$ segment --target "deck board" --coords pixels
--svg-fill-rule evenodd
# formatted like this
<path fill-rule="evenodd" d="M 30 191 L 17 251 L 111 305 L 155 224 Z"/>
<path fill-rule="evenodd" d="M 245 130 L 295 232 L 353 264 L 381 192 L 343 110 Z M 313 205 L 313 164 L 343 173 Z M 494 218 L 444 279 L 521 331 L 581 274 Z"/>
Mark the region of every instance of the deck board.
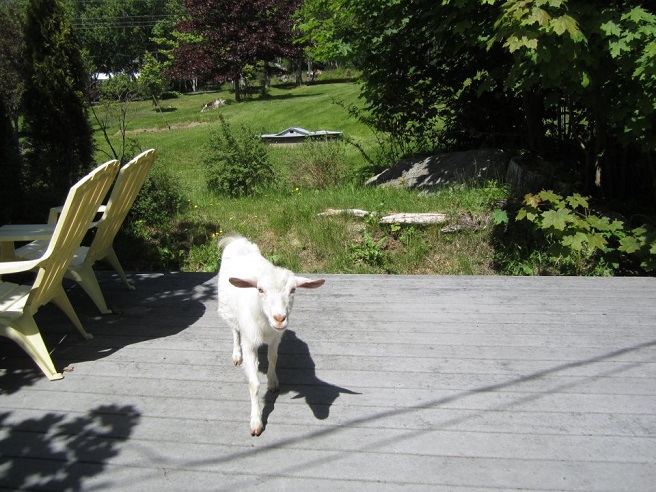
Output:
<path fill-rule="evenodd" d="M 231 364 L 231 334 L 217 315 L 216 275 L 185 273 L 131 274 L 138 289 L 128 293 L 114 275 L 101 273 L 101 284 L 115 315 L 100 316 L 78 287 L 69 285 L 69 295 L 85 327 L 96 338 L 84 342 L 57 309 L 46 305 L 36 317 L 58 368 L 71 368 L 62 381 L 48 382 L 13 342 L 0 337 L 0 487 L 8 489 L 69 490 L 290 490 L 411 490 L 654 491 L 656 473 L 656 278 L 380 276 L 329 275 L 322 289 L 299 292 L 278 361 L 281 392 L 263 397 L 267 426 L 261 438 L 252 438 L 248 431 L 249 399 L 243 372 Z"/>

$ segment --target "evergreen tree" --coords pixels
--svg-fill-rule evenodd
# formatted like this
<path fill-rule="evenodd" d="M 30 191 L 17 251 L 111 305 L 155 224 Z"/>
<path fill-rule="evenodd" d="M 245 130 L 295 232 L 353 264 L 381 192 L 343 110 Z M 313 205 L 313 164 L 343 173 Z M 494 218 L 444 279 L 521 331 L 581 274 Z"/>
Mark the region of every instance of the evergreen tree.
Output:
<path fill-rule="evenodd" d="M 28 8 L 25 35 L 27 62 L 24 99 L 24 130 L 26 137 L 27 181 L 46 200 L 55 203 L 63 199 L 71 185 L 91 167 L 93 156 L 92 129 L 88 118 L 86 92 L 88 78 L 79 47 L 64 9 L 60 0 L 30 0 Z"/>
<path fill-rule="evenodd" d="M 20 183 L 20 156 L 17 139 L 12 125 L 10 115 L 4 100 L 0 94 L 0 155 L 3 157 L 0 160 L 0 224 L 9 223 L 18 218 L 16 212 L 20 210 L 20 194 L 21 190 Z"/>

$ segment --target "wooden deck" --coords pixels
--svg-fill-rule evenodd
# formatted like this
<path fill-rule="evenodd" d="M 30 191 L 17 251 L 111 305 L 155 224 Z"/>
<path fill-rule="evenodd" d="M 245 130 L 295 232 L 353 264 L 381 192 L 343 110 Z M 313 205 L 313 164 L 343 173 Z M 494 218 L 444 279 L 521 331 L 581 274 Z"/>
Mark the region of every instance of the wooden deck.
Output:
<path fill-rule="evenodd" d="M 563 278 L 358 276 L 330 275 L 321 290 L 299 292 L 279 360 L 280 394 L 266 396 L 267 428 L 259 439 L 248 435 L 249 397 L 242 370 L 231 365 L 231 335 L 217 315 L 216 275 L 170 273 L 133 275 L 138 290 L 128 293 L 111 274 L 101 277 L 106 297 L 119 314 L 100 317 L 78 287 L 71 287 L 71 299 L 93 340 L 83 341 L 55 308 L 47 306 L 36 316 L 58 368 L 69 367 L 64 380 L 49 383 L 11 340 L 0 338 L 0 486 L 7 489 L 159 491 L 178 490 L 413 490 L 656 491 L 656 278 Z"/>

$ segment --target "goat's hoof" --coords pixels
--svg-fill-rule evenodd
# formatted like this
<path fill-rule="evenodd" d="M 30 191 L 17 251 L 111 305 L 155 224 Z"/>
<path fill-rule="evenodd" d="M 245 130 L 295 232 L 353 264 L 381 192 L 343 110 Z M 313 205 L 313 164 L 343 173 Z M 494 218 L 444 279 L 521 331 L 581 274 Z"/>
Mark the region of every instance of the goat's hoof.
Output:
<path fill-rule="evenodd" d="M 240 366 L 242 363 L 242 359 L 241 357 L 239 358 L 233 358 L 233 362 L 235 366 Z"/>
<path fill-rule="evenodd" d="M 260 423 L 255 425 L 251 424 L 250 432 L 252 437 L 257 437 L 261 435 L 264 429 L 263 430 L 263 425 Z"/>
<path fill-rule="evenodd" d="M 274 384 L 268 384 L 267 388 L 269 392 L 276 393 L 277 393 L 279 389 L 279 385 L 277 382 Z"/>

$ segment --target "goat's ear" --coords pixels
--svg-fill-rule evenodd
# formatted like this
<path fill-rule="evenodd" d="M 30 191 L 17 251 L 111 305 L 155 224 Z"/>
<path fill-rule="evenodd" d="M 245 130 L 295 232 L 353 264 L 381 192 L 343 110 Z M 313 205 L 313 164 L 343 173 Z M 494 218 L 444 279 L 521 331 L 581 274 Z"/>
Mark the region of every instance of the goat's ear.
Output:
<path fill-rule="evenodd" d="M 255 279 L 243 279 L 234 277 L 230 277 L 229 282 L 234 286 L 240 288 L 257 288 L 257 280 Z"/>
<path fill-rule="evenodd" d="M 325 283 L 325 279 L 309 279 L 302 277 L 296 276 L 296 286 L 299 288 L 307 288 L 312 289 L 317 288 L 321 286 Z"/>

